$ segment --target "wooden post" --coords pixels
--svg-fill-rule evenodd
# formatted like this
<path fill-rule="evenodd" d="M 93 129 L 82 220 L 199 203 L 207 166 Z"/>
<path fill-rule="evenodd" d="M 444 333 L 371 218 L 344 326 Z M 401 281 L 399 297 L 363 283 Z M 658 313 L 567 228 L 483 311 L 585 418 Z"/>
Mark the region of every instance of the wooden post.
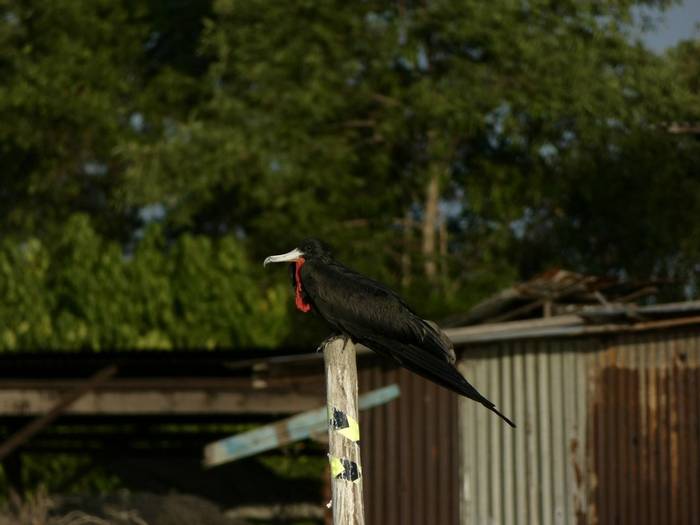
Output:
<path fill-rule="evenodd" d="M 362 473 L 359 440 L 358 389 L 355 345 L 351 341 L 338 337 L 327 341 L 323 345 L 327 390 L 329 446 L 329 455 L 332 490 L 332 499 L 333 525 L 365 525 L 362 488 Z"/>

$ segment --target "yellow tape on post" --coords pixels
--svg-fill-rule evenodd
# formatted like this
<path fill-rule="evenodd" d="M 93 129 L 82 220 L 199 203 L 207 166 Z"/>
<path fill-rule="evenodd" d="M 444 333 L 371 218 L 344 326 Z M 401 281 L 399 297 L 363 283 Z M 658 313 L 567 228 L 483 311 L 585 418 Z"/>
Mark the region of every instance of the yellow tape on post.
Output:
<path fill-rule="evenodd" d="M 358 482 L 361 477 L 361 468 L 354 462 L 346 458 L 342 458 L 334 457 L 329 455 L 330 464 L 332 477 L 336 479 L 341 479 L 355 483 Z"/>
<path fill-rule="evenodd" d="M 344 471 L 344 467 L 342 462 L 340 458 L 330 456 L 331 477 L 335 478 Z"/>
<path fill-rule="evenodd" d="M 341 435 L 354 442 L 358 442 L 360 439 L 359 425 L 357 421 L 340 410 L 332 406 L 328 406 L 328 414 L 330 427 Z"/>

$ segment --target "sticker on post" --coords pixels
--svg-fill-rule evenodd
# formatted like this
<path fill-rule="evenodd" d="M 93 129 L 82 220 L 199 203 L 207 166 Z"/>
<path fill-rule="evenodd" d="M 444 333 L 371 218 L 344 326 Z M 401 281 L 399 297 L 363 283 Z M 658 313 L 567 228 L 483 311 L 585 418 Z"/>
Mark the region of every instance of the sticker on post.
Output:
<path fill-rule="evenodd" d="M 328 407 L 329 421 L 329 426 L 341 435 L 354 442 L 358 442 L 360 438 L 359 425 L 356 420 L 335 407 L 330 406 Z"/>
<path fill-rule="evenodd" d="M 352 460 L 345 458 L 340 458 L 329 456 L 332 477 L 336 479 L 341 479 L 355 483 L 359 481 L 361 477 L 361 468 Z"/>

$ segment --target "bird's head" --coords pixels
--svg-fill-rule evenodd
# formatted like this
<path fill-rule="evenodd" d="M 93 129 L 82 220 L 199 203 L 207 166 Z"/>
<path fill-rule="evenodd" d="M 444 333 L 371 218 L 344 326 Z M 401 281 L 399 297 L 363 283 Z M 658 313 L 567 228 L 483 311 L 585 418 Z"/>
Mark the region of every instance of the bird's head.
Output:
<path fill-rule="evenodd" d="M 264 266 L 270 263 L 289 262 L 298 262 L 304 260 L 309 260 L 318 259 L 330 256 L 330 251 L 326 244 L 319 240 L 314 238 L 309 238 L 302 241 L 299 246 L 288 252 L 280 255 L 274 255 L 267 257 L 264 261 Z"/>

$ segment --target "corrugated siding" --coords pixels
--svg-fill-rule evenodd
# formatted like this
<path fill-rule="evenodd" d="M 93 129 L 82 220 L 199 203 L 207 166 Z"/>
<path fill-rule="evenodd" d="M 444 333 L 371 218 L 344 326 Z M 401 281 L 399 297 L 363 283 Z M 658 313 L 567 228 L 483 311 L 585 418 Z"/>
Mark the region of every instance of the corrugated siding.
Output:
<path fill-rule="evenodd" d="M 424 525 L 428 524 L 455 525 L 459 523 L 457 413 L 457 396 L 405 370 L 388 365 L 384 360 L 373 359 L 368 366 L 359 366 L 360 393 L 394 383 L 399 385 L 401 392 L 399 399 L 386 405 L 361 412 L 360 422 L 366 520 L 367 525 Z"/>
<path fill-rule="evenodd" d="M 698 414 L 700 407 L 700 330 L 684 329 L 590 338 L 519 341 L 465 348 L 460 365 L 462 372 L 506 414 L 512 416 L 519 428 L 513 431 L 485 409 L 472 402 L 460 399 L 460 421 L 461 483 L 460 500 L 461 524 L 601 524 L 616 523 L 681 524 L 700 523 L 700 430 Z"/>

